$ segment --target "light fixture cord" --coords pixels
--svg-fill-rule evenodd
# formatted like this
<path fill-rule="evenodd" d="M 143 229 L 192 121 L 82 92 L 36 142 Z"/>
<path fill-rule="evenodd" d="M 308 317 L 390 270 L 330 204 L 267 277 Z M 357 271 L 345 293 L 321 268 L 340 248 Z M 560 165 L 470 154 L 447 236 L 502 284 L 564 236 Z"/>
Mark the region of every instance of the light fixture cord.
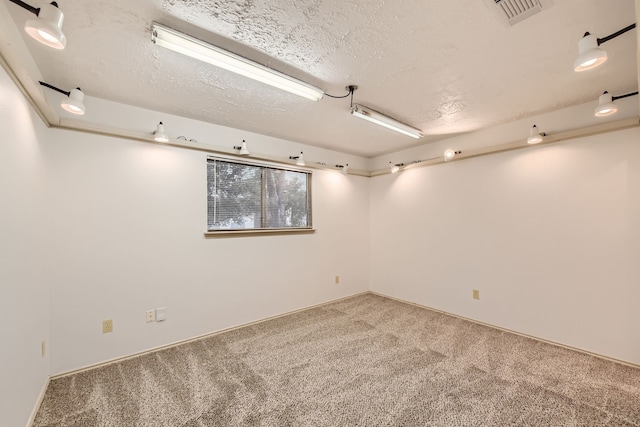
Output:
<path fill-rule="evenodd" d="M 637 91 L 626 94 L 617 96 L 612 96 L 612 101 L 619 100 L 617 99 L 622 99 L 628 97 L 638 95 L 638 91 Z"/>
<path fill-rule="evenodd" d="M 325 95 L 332 98 L 339 99 L 345 98 L 353 94 L 353 90 L 354 90 L 352 86 L 349 86 L 348 88 L 349 92 L 347 94 L 338 96 L 329 94 L 330 93 L 324 93 L 324 95 Z"/>
<path fill-rule="evenodd" d="M 65 91 L 47 83 L 40 81 L 39 80 L 40 85 L 44 86 L 58 92 L 63 94 L 67 96 L 70 96 L 70 91 Z M 78 90 L 80 90 L 79 87 Z"/>
<path fill-rule="evenodd" d="M 634 23 L 612 34 L 602 38 L 597 38 L 597 43 L 599 47 L 599 45 L 619 36 L 635 28 L 636 28 L 636 23 Z"/>

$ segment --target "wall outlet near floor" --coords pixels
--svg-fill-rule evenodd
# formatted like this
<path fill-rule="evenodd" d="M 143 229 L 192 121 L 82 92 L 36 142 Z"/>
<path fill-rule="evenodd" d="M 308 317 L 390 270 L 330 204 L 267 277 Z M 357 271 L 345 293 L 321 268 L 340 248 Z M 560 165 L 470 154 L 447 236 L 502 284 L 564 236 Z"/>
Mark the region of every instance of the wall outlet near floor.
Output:
<path fill-rule="evenodd" d="M 479 300 L 480 299 L 479 290 L 474 289 L 473 292 L 473 299 Z"/>
<path fill-rule="evenodd" d="M 146 313 L 146 322 L 148 323 L 155 322 L 156 320 L 156 313 L 155 309 L 151 309 L 153 310 L 147 310 Z"/>
<path fill-rule="evenodd" d="M 340 282 L 340 277 L 341 276 L 337 275 L 335 277 L 335 284 L 339 284 Z"/>
<path fill-rule="evenodd" d="M 155 319 L 157 322 L 161 322 L 166 320 L 167 316 L 167 309 L 164 307 L 160 307 L 162 308 L 156 308 L 155 311 Z"/>
<path fill-rule="evenodd" d="M 112 319 L 107 319 L 109 320 L 103 320 L 102 325 L 102 329 L 103 333 L 109 333 L 113 332 L 113 323 Z"/>

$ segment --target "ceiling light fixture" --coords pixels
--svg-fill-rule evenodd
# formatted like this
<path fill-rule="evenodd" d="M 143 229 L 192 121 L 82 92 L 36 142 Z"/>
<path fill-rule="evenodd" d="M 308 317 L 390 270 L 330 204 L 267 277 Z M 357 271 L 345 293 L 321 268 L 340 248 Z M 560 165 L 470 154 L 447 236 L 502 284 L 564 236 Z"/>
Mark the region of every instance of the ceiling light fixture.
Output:
<path fill-rule="evenodd" d="M 594 115 L 597 117 L 604 117 L 609 116 L 615 114 L 618 110 L 618 108 L 614 101 L 618 99 L 625 98 L 631 96 L 638 95 L 638 91 L 633 92 L 626 94 L 618 96 L 613 96 L 606 91 L 599 97 L 598 105 L 595 110 Z"/>
<path fill-rule="evenodd" d="M 34 39 L 47 46 L 57 49 L 64 49 L 66 45 L 66 38 L 62 31 L 62 25 L 64 17 L 63 13 L 59 10 L 58 5 L 55 1 L 37 8 L 19 0 L 8 0 L 36 15 L 37 19 L 28 20 L 25 24 L 25 31 Z"/>
<path fill-rule="evenodd" d="M 240 155 L 250 155 L 250 151 L 248 149 L 247 143 L 243 139 L 241 146 L 234 146 L 233 148 L 238 151 Z"/>
<path fill-rule="evenodd" d="M 152 40 L 155 44 L 204 62 L 224 69 L 289 92 L 314 101 L 318 101 L 324 96 L 324 91 L 311 85 L 247 59 L 228 51 L 154 22 L 152 26 Z"/>
<path fill-rule="evenodd" d="M 343 175 L 347 175 L 348 173 L 349 165 L 348 163 L 344 165 L 338 164 L 337 163 L 336 167 Z"/>
<path fill-rule="evenodd" d="M 63 94 L 67 96 L 61 103 L 61 107 L 72 114 L 81 115 L 85 113 L 86 109 L 83 103 L 84 95 L 79 87 L 70 91 L 65 91 L 47 83 L 39 81 L 40 85 L 44 86 L 48 88 Z"/>
<path fill-rule="evenodd" d="M 390 166 L 390 172 L 393 174 L 398 172 L 403 165 L 404 167 L 404 163 L 400 163 L 394 164 L 391 162 L 389 162 Z"/>
<path fill-rule="evenodd" d="M 305 161 L 303 156 L 303 152 L 301 151 L 299 156 L 290 156 L 289 159 L 294 160 L 296 160 L 296 165 L 301 166 L 305 166 Z"/>
<path fill-rule="evenodd" d="M 403 134 L 413 138 L 418 139 L 424 136 L 423 132 L 420 130 L 381 113 L 364 106 L 357 104 L 353 104 L 351 107 L 351 114 L 355 116 L 366 120 Z"/>
<path fill-rule="evenodd" d="M 527 139 L 527 143 L 530 144 L 537 144 L 543 141 L 543 137 L 546 136 L 546 133 L 540 133 L 537 126 L 534 124 L 531 129 L 530 131 L 530 135 Z"/>
<path fill-rule="evenodd" d="M 637 27 L 635 23 L 634 23 L 610 35 L 603 38 L 598 38 L 588 32 L 585 33 L 578 46 L 579 55 L 574 64 L 574 71 L 580 72 L 592 69 L 604 63 L 608 58 L 605 50 L 599 48 L 600 45 L 629 31 Z"/>
<path fill-rule="evenodd" d="M 169 141 L 168 135 L 166 133 L 164 128 L 163 121 L 159 122 L 156 129 L 153 133 L 154 137 L 155 142 L 162 142 L 164 143 Z"/>
<path fill-rule="evenodd" d="M 461 154 L 461 151 L 458 150 L 458 151 L 452 149 L 448 149 L 444 151 L 444 155 L 443 155 L 445 163 L 451 160 L 457 155 Z"/>

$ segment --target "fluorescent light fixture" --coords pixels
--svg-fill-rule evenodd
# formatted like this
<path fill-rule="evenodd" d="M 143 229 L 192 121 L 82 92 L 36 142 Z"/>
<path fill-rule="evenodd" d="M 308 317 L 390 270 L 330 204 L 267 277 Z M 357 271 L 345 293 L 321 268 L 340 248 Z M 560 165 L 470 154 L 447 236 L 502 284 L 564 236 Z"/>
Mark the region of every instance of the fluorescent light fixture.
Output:
<path fill-rule="evenodd" d="M 598 105 L 596 108 L 594 114 L 597 117 L 603 117 L 615 114 L 618 110 L 618 108 L 614 101 L 620 99 L 632 96 L 638 95 L 638 91 L 633 92 L 622 95 L 617 96 L 613 96 L 606 91 L 599 97 Z"/>
<path fill-rule="evenodd" d="M 353 104 L 351 108 L 351 114 L 355 116 L 366 120 L 403 134 L 418 139 L 425 135 L 422 131 L 376 111 L 358 104 Z"/>
<path fill-rule="evenodd" d="M 152 41 L 157 45 L 207 63 L 289 92 L 314 101 L 318 101 L 324 96 L 324 91 L 299 80 L 254 62 L 235 54 L 157 23 L 152 23 Z"/>
<path fill-rule="evenodd" d="M 234 146 L 234 149 L 238 151 L 240 155 L 250 155 L 250 151 L 248 149 L 247 143 L 243 139 L 241 146 Z"/>
<path fill-rule="evenodd" d="M 530 135 L 527 139 L 527 143 L 530 144 L 535 144 L 539 143 L 543 141 L 543 137 L 547 135 L 544 133 L 540 133 L 537 126 L 534 124 L 531 129 L 530 131 Z"/>
<path fill-rule="evenodd" d="M 86 109 L 83 103 L 84 95 L 79 87 L 70 91 L 65 91 L 59 88 L 44 82 L 39 81 L 40 85 L 66 95 L 67 98 L 63 99 L 60 105 L 63 109 L 69 112 L 77 115 L 81 115 L 85 114 Z"/>
<path fill-rule="evenodd" d="M 165 131 L 164 127 L 163 122 L 159 122 L 157 126 L 156 131 L 153 132 L 155 142 L 168 142 L 169 140 L 168 136 Z"/>
<path fill-rule="evenodd" d="M 574 64 L 574 69 L 576 72 L 580 72 L 592 69 L 606 62 L 608 57 L 606 51 L 600 48 L 600 45 L 629 31 L 637 27 L 635 23 L 634 23 L 612 34 L 602 38 L 598 38 L 588 32 L 585 33 L 583 37 L 579 42 L 578 47 L 579 55 Z"/>
<path fill-rule="evenodd" d="M 63 13 L 59 10 L 58 5 L 55 1 L 37 8 L 19 0 L 9 0 L 13 3 L 23 8 L 36 15 L 36 19 L 28 20 L 25 25 L 25 31 L 34 39 L 47 46 L 57 49 L 64 49 L 66 45 L 66 38 L 62 31 L 62 25 L 64 17 Z"/>

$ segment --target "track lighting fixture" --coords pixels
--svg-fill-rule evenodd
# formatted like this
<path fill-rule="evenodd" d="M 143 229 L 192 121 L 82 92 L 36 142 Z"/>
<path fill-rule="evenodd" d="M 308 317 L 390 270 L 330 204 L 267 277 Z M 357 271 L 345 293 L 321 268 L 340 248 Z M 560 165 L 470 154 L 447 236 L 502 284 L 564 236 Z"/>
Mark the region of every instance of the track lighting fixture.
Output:
<path fill-rule="evenodd" d="M 86 109 L 83 103 L 84 95 L 79 87 L 70 91 L 65 91 L 47 83 L 39 81 L 40 85 L 48 88 L 63 94 L 67 96 L 61 103 L 61 107 L 72 114 L 81 115 L 85 113 Z"/>
<path fill-rule="evenodd" d="M 457 155 L 461 154 L 461 151 L 458 150 L 458 151 L 451 149 L 447 149 L 444 153 L 444 161 L 447 162 L 451 160 Z"/>
<path fill-rule="evenodd" d="M 25 25 L 25 30 L 32 38 L 45 45 L 57 49 L 64 49 L 66 45 L 66 38 L 62 31 L 62 25 L 64 17 L 63 13 L 59 10 L 58 5 L 55 1 L 48 4 L 44 4 L 40 7 L 34 7 L 20 0 L 8 0 L 36 15 L 36 19 L 28 20 Z"/>
<path fill-rule="evenodd" d="M 598 38 L 588 32 L 585 33 L 578 46 L 579 55 L 574 64 L 574 69 L 576 72 L 580 72 L 592 69 L 604 63 L 607 59 L 607 55 L 606 51 L 600 48 L 600 45 L 633 29 L 636 28 L 636 24 L 634 23 L 610 35 L 603 38 Z"/>
<path fill-rule="evenodd" d="M 247 143 L 243 139 L 241 146 L 234 146 L 233 148 L 238 151 L 240 155 L 250 155 L 250 151 L 248 150 Z"/>
<path fill-rule="evenodd" d="M 390 171 L 393 175 L 393 173 L 397 173 L 404 164 L 405 163 L 400 163 L 394 164 L 391 162 L 389 162 L 390 166 Z"/>
<path fill-rule="evenodd" d="M 163 122 L 159 122 L 156 129 L 153 133 L 154 137 L 155 142 L 168 142 L 169 140 L 164 128 Z"/>
<path fill-rule="evenodd" d="M 527 143 L 530 144 L 535 144 L 539 143 L 543 141 L 543 137 L 547 135 L 544 133 L 540 133 L 537 126 L 534 124 L 531 129 L 530 131 L 530 135 L 527 139 Z"/>
<path fill-rule="evenodd" d="M 618 110 L 618 109 L 614 101 L 618 99 L 626 98 L 626 97 L 638 95 L 638 91 L 633 92 L 626 94 L 618 96 L 613 96 L 606 91 L 599 97 L 599 103 L 595 110 L 594 115 L 597 117 L 603 117 L 615 114 Z"/>
<path fill-rule="evenodd" d="M 311 85 L 225 50 L 200 40 L 154 22 L 152 26 L 152 40 L 155 44 L 204 62 L 224 69 L 289 92 L 314 101 L 318 101 L 324 96 L 324 91 Z"/>
<path fill-rule="evenodd" d="M 349 167 L 349 165 L 348 163 L 344 165 L 338 164 L 336 166 L 337 169 L 340 170 L 343 175 L 347 175 Z"/>
<path fill-rule="evenodd" d="M 305 166 L 305 161 L 303 156 L 303 152 L 301 151 L 299 156 L 290 156 L 289 159 L 294 160 L 296 161 L 296 165 L 301 166 Z"/>

